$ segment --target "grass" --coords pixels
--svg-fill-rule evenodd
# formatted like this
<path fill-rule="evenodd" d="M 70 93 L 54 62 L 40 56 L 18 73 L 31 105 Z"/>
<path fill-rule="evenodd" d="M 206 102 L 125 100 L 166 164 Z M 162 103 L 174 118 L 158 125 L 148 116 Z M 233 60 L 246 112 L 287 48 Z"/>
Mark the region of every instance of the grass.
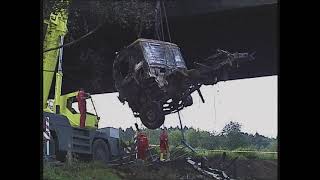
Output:
<path fill-rule="evenodd" d="M 85 162 L 75 161 L 72 166 L 68 166 L 64 164 L 60 166 L 56 166 L 44 163 L 43 170 L 43 179 L 52 180 L 93 180 L 119 180 L 127 176 L 120 171 L 108 168 L 104 165 L 97 162 Z M 240 159 L 246 159 L 269 160 L 277 160 L 277 153 L 269 153 L 261 151 L 252 151 L 252 149 L 245 149 L 237 149 L 234 151 L 226 151 L 226 158 L 233 159 L 237 157 Z M 199 157 L 204 156 L 210 158 L 217 157 L 221 157 L 223 152 L 218 150 L 196 149 L 197 153 L 193 154 L 189 149 L 185 148 L 185 149 L 177 153 L 171 157 L 173 159 L 180 156 L 182 154 L 187 153 L 190 155 L 194 155 Z M 153 171 L 149 173 L 142 173 L 144 177 L 139 177 L 139 179 L 155 179 L 154 176 L 157 172 Z M 163 177 L 160 174 L 167 174 L 163 179 L 174 179 L 175 173 L 171 173 L 165 172 L 166 173 L 160 172 L 159 177 Z M 152 152 L 159 155 L 159 148 L 155 148 Z M 170 150 L 172 154 L 176 149 L 172 148 Z"/>
<path fill-rule="evenodd" d="M 222 154 L 225 150 L 227 156 L 227 158 L 232 159 L 238 157 L 238 159 L 248 159 L 267 160 L 277 160 L 278 158 L 278 154 L 270 151 L 269 149 L 265 149 L 257 150 L 258 149 L 247 147 L 249 148 L 238 148 L 234 150 L 226 150 L 221 149 L 215 150 L 209 150 L 200 148 L 196 148 L 196 152 L 197 152 L 195 155 L 198 157 L 202 156 L 209 157 L 214 157 L 219 156 L 220 158 Z M 158 146 L 154 148 L 153 153 L 159 154 L 160 153 L 160 149 Z M 176 149 L 171 145 L 169 149 L 171 153 L 175 151 Z M 187 152 L 189 152 L 189 154 L 193 154 L 188 148 L 186 148 L 182 151 Z M 183 147 L 181 144 L 179 147 Z"/>
<path fill-rule="evenodd" d="M 240 148 L 233 151 L 227 150 L 212 150 L 202 149 L 196 148 L 196 154 L 194 154 L 197 157 L 203 157 L 203 156 L 211 158 L 214 157 L 221 157 L 224 151 L 225 153 L 226 151 L 226 157 L 229 159 L 233 159 L 237 157 L 239 158 L 237 159 L 248 159 L 267 160 L 277 160 L 278 156 L 277 153 L 265 151 L 260 151 L 244 148 Z M 190 150 L 185 148 L 183 151 L 185 152 L 189 152 L 189 154 L 192 154 Z M 175 151 L 173 147 L 170 151 Z"/>
<path fill-rule="evenodd" d="M 114 170 L 106 168 L 103 164 L 97 163 L 98 162 L 92 163 L 77 162 L 72 164 L 72 166 L 68 167 L 67 165 L 57 166 L 46 164 L 44 164 L 43 169 L 43 179 L 52 180 L 93 180 L 91 179 L 100 180 L 120 180 L 121 178 L 116 174 Z"/>
<path fill-rule="evenodd" d="M 238 150 L 230 151 L 225 151 L 226 153 L 227 158 L 232 159 L 237 157 L 240 159 L 250 159 L 269 160 L 277 160 L 277 153 L 271 153 L 260 151 L 253 151 L 246 149 L 236 149 Z M 198 153 L 199 157 L 200 156 L 212 157 L 221 156 L 223 152 L 221 151 L 202 150 L 199 150 Z"/>

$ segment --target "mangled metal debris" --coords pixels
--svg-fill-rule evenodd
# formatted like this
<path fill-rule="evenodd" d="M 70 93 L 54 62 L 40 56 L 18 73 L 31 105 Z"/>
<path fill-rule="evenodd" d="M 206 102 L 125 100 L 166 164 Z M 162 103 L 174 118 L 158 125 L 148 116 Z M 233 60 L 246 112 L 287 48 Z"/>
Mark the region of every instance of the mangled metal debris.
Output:
<path fill-rule="evenodd" d="M 196 162 L 191 159 L 192 158 L 187 158 L 187 162 L 196 170 L 202 174 L 217 180 L 234 180 L 236 179 L 232 179 L 228 176 L 227 176 L 225 172 L 221 170 L 211 168 L 204 165 L 203 166 L 203 162 Z"/>
<path fill-rule="evenodd" d="M 191 106 L 194 103 L 190 94 L 197 90 L 204 103 L 200 90 L 201 85 L 213 85 L 225 78 L 227 68 L 245 59 L 253 59 L 248 53 L 231 53 L 218 49 L 218 53 L 206 59 L 200 63 L 196 63 L 197 68 L 188 70 L 179 48 L 176 44 L 162 41 L 147 39 L 138 39 L 119 53 L 116 58 L 113 65 L 113 77 L 115 82 L 115 86 L 119 93 L 119 100 L 123 103 L 127 102 L 133 112 L 135 117 L 139 117 L 144 125 L 150 129 L 155 129 L 159 127 L 164 123 L 165 115 L 179 111 L 185 107 Z"/>

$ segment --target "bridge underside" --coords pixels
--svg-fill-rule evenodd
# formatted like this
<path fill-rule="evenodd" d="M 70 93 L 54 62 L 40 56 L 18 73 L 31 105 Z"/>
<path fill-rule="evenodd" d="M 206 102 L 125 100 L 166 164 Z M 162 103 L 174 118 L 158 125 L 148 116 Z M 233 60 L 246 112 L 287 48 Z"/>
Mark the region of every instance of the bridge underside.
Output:
<path fill-rule="evenodd" d="M 278 53 L 278 31 L 277 4 L 270 4 L 243 8 L 239 8 L 213 12 L 208 12 L 182 16 L 177 16 L 173 15 L 168 17 L 172 42 L 177 44 L 181 49 L 183 55 L 188 67 L 192 68 L 193 61 L 200 60 L 212 54 L 218 48 L 233 51 L 256 52 L 256 61 L 244 64 L 238 69 L 231 71 L 229 75 L 229 80 L 248 78 L 277 75 Z M 64 49 L 64 60 L 63 65 L 64 76 L 62 93 L 68 93 L 82 87 L 87 91 L 93 94 L 98 94 L 111 92 L 115 92 L 112 75 L 112 66 L 116 51 L 118 51 L 135 40 L 137 36 L 130 28 L 124 29 L 115 24 L 106 24 L 95 33 L 95 34 L 75 45 Z M 142 33 L 142 38 L 153 38 L 153 29 Z"/>

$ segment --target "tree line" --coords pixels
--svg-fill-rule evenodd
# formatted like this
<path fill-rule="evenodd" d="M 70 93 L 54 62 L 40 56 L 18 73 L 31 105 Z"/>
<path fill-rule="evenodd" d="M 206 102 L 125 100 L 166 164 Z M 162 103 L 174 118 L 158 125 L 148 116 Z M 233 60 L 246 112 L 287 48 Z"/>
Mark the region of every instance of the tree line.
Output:
<path fill-rule="evenodd" d="M 263 136 L 258 133 L 252 134 L 246 133 L 241 131 L 241 126 L 238 122 L 230 121 L 222 130 L 220 133 L 206 131 L 198 129 L 190 128 L 185 126 L 183 129 L 185 136 L 186 140 L 192 147 L 211 150 L 218 149 L 234 150 L 239 149 L 257 150 L 272 151 L 277 151 L 277 138 L 271 138 Z M 167 128 L 169 139 L 169 143 L 171 146 L 175 146 L 179 145 L 182 139 L 182 134 L 180 129 L 177 125 L 177 127 L 171 127 Z M 148 135 L 150 144 L 159 145 L 159 138 L 161 131 L 161 129 L 152 130 L 148 129 L 141 129 Z M 120 128 L 120 135 L 121 139 L 125 142 L 132 142 L 136 131 L 131 127 L 124 130 Z"/>

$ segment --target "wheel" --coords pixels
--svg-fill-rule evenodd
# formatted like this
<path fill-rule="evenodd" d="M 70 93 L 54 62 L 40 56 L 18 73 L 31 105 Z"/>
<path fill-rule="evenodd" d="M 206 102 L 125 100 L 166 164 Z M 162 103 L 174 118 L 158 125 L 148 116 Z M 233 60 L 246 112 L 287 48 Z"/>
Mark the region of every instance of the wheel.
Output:
<path fill-rule="evenodd" d="M 156 129 L 160 127 L 164 122 L 165 118 L 165 116 L 161 107 L 159 103 L 153 102 L 151 102 L 151 103 L 142 107 L 140 113 L 140 118 L 144 126 L 145 126 L 149 129 Z"/>
<path fill-rule="evenodd" d="M 100 161 L 104 163 L 107 163 L 110 159 L 110 153 L 109 149 L 107 145 L 102 139 L 97 139 L 99 140 L 95 140 L 93 144 L 93 160 L 96 161 Z"/>
<path fill-rule="evenodd" d="M 54 144 L 52 148 L 55 153 L 56 159 L 57 160 L 61 162 L 65 162 L 66 161 L 66 157 L 67 153 L 66 151 L 59 151 L 59 145 L 58 140 L 56 136 L 53 136 L 53 141 L 54 141 L 53 145 Z"/>
<path fill-rule="evenodd" d="M 66 160 L 66 158 L 67 152 L 63 151 L 60 151 L 56 152 L 56 160 L 60 161 L 61 162 L 65 162 Z"/>
<path fill-rule="evenodd" d="M 190 106 L 193 104 L 193 99 L 191 95 L 190 95 L 185 99 L 184 104 L 185 107 Z"/>

